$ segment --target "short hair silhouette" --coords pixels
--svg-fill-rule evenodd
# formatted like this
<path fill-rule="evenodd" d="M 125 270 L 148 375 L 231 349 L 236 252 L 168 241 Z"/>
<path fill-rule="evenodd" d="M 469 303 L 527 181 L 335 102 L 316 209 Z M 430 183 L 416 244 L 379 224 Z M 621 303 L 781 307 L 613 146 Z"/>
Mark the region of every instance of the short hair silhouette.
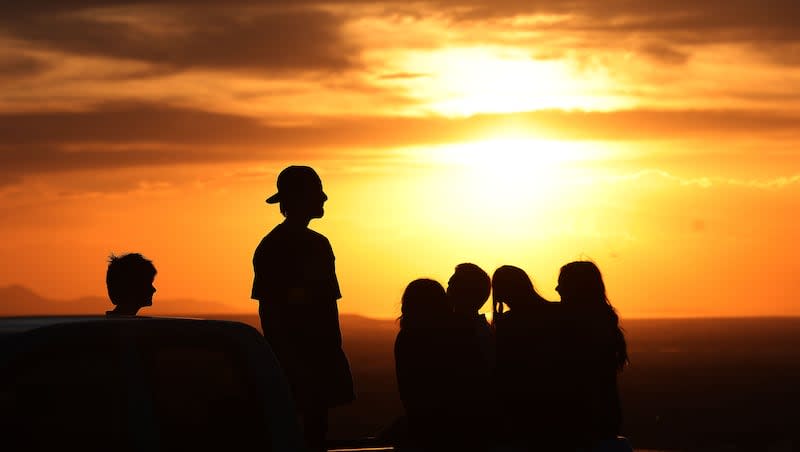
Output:
<path fill-rule="evenodd" d="M 150 306 L 152 302 L 152 297 L 155 291 L 153 284 L 157 271 L 152 262 L 138 253 L 130 253 L 120 256 L 110 254 L 106 275 L 106 284 L 110 302 L 117 307 L 108 313 L 126 314 L 135 315 L 141 307 Z"/>
<path fill-rule="evenodd" d="M 432 328 L 441 327 L 443 322 L 447 321 L 451 313 L 444 287 L 437 281 L 426 278 L 421 278 L 410 282 L 404 291 L 401 300 L 401 315 L 399 319 L 401 329 L 408 328 Z"/>
<path fill-rule="evenodd" d="M 491 291 L 491 280 L 489 276 L 485 271 L 475 264 L 471 263 L 461 263 L 456 266 L 453 274 L 449 280 L 446 292 L 454 310 L 458 312 L 466 313 L 477 313 L 488 299 Z"/>
<path fill-rule="evenodd" d="M 618 326 L 619 318 L 606 293 L 606 289 L 601 272 L 597 265 L 591 261 L 573 261 L 561 267 L 556 290 L 561 296 L 562 303 L 576 307 L 589 309 L 598 308 L 604 312 L 608 319 L 617 329 L 617 342 L 616 349 L 618 369 L 622 369 L 628 362 L 628 357 L 626 343 L 623 332 Z"/>
<path fill-rule="evenodd" d="M 493 312 L 503 312 L 503 304 L 507 305 L 510 309 L 524 309 L 525 305 L 531 303 L 545 303 L 548 301 L 536 291 L 530 278 L 524 270 L 518 267 L 510 265 L 504 265 L 495 270 L 492 279 Z"/>

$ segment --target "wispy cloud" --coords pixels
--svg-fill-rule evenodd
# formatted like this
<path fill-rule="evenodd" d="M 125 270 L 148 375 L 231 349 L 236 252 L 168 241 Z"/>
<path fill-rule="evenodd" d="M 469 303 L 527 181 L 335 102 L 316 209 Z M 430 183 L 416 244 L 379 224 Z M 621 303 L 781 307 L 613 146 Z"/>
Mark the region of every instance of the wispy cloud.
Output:
<path fill-rule="evenodd" d="M 788 187 L 800 186 L 800 174 L 767 178 L 745 179 L 714 176 L 692 177 L 682 177 L 667 171 L 658 169 L 646 169 L 637 172 L 619 175 L 609 176 L 602 179 L 608 182 L 622 182 L 639 181 L 651 179 L 659 179 L 674 183 L 683 186 L 699 187 L 704 189 L 727 186 L 744 187 L 767 190 L 772 189 L 778 189 Z"/>
<path fill-rule="evenodd" d="M 796 139 L 800 124 L 800 117 L 779 113 L 743 111 L 669 111 L 637 110 L 610 112 L 588 112 L 542 111 L 514 114 L 478 115 L 466 118 L 361 116 L 336 118 L 319 117 L 299 124 L 271 124 L 270 119 L 212 112 L 160 104 L 115 103 L 101 105 L 91 111 L 36 113 L 0 114 L 0 174 L 7 183 L 25 175 L 47 172 L 213 163 L 274 161 L 290 158 L 328 158 L 336 154 L 344 158 L 369 160 L 381 155 L 382 150 L 484 139 L 499 136 L 527 136 L 542 139 L 613 141 L 664 141 L 712 139 L 724 134 L 728 138 L 758 136 L 762 141 L 771 136 L 781 140 Z M 713 152 L 723 155 L 728 151 L 714 147 Z M 702 186 L 711 182 L 698 180 L 690 182 Z M 771 182 L 752 183 L 769 187 Z"/>

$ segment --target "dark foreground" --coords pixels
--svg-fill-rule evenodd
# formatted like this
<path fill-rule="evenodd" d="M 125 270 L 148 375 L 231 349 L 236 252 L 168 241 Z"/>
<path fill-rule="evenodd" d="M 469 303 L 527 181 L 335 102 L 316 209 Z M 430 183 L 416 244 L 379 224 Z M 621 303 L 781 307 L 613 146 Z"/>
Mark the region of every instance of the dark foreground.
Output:
<path fill-rule="evenodd" d="M 800 450 L 800 354 L 800 318 L 748 318 L 744 319 L 631 319 L 623 321 L 630 349 L 631 365 L 621 376 L 621 392 L 625 417 L 623 434 L 628 437 L 637 449 L 715 450 Z M 402 413 L 394 376 L 393 343 L 398 328 L 394 321 L 367 319 L 355 316 L 343 316 L 341 321 L 345 344 L 355 378 L 358 400 L 350 406 L 335 409 L 331 415 L 330 437 L 334 439 L 349 439 L 374 435 Z M 258 327 L 258 316 L 217 316 L 208 318 L 232 318 Z M 489 383 L 475 390 L 489 391 Z"/>

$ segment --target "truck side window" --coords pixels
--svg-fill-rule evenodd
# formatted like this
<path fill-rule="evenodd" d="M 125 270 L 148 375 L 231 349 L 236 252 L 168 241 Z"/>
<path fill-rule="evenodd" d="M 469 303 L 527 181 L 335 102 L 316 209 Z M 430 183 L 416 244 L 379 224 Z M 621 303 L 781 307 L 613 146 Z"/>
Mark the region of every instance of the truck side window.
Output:
<path fill-rule="evenodd" d="M 163 451 L 182 451 L 195 449 L 210 450 L 269 450 L 263 402 L 256 394 L 252 373 L 241 351 L 230 344 L 220 343 L 201 336 L 194 337 L 190 334 L 159 338 L 158 342 L 144 348 L 145 377 L 152 391 L 156 425 Z"/>

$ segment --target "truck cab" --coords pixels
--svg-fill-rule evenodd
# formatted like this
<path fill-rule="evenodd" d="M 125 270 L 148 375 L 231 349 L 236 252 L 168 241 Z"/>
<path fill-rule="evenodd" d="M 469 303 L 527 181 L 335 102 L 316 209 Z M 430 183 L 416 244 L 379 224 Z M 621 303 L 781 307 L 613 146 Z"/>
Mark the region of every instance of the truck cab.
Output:
<path fill-rule="evenodd" d="M 4 450 L 193 451 L 202 450 L 227 451 L 245 450 L 276 451 L 302 451 L 302 437 L 287 382 L 268 344 L 256 329 L 243 323 L 232 321 L 172 318 L 85 316 L 0 318 L 0 442 Z"/>

